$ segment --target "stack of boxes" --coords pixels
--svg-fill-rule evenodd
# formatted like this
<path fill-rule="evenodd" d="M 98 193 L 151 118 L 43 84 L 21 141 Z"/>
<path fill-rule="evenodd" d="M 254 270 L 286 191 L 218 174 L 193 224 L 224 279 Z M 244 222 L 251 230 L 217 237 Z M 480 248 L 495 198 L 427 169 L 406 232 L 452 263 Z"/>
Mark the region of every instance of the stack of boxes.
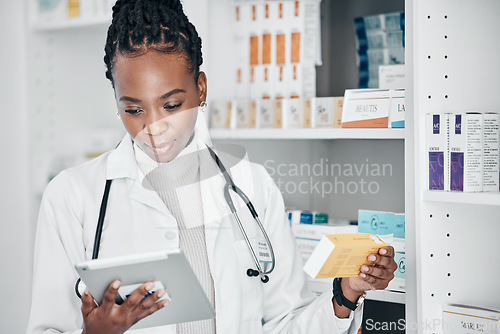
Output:
<path fill-rule="evenodd" d="M 305 116 L 312 103 L 303 99 L 316 96 L 316 66 L 321 64 L 320 9 L 320 0 L 303 0 L 299 1 L 235 1 L 234 6 L 234 36 L 236 55 L 236 65 L 234 78 L 235 94 L 229 107 L 227 101 L 211 102 L 210 109 L 213 128 L 297 128 L 314 126 L 310 116 Z M 232 109 L 231 116 L 227 112 L 228 108 Z"/>
<path fill-rule="evenodd" d="M 302 256 L 304 265 L 306 263 L 323 236 L 333 234 L 347 234 L 364 233 L 377 235 L 389 245 L 393 246 L 395 250 L 395 258 L 398 268 L 394 273 L 395 277 L 389 284 L 387 290 L 399 292 L 405 292 L 405 214 L 401 213 L 360 210 L 358 216 L 358 225 L 351 225 L 346 221 L 337 221 L 333 224 L 314 223 L 316 214 L 308 211 L 292 210 L 287 210 L 288 215 L 298 248 Z M 310 279 L 309 284 L 313 292 L 319 295 L 326 291 L 331 290 L 333 278 L 323 278 L 319 279 Z M 324 221 L 328 219 L 318 219 Z"/>
<path fill-rule="evenodd" d="M 458 113 L 428 114 L 426 124 L 427 153 L 428 161 L 428 190 L 435 190 L 467 192 L 500 192 L 500 170 L 499 166 L 500 154 L 499 114 L 491 112 L 468 112 L 466 113 Z"/>
<path fill-rule="evenodd" d="M 405 60 L 404 44 L 405 22 L 405 18 L 404 13 L 397 12 L 356 18 L 355 23 L 357 58 L 359 69 L 359 88 L 378 88 L 379 66 L 383 65 L 404 64 Z"/>
<path fill-rule="evenodd" d="M 316 79 L 315 66 L 321 64 L 320 35 L 320 0 L 303 0 L 301 1 L 244 1 L 236 2 L 234 6 L 234 40 L 236 44 L 236 67 L 235 72 L 236 100 L 260 100 L 311 97 L 316 95 L 315 86 Z"/>
<path fill-rule="evenodd" d="M 378 235 L 389 245 L 393 246 L 395 251 L 395 260 L 398 267 L 394 273 L 395 277 L 389 284 L 387 290 L 399 292 L 405 292 L 405 214 L 403 213 L 386 212 L 374 211 L 360 210 L 358 214 L 358 232 Z"/>
<path fill-rule="evenodd" d="M 307 128 L 341 128 L 342 116 L 344 97 L 314 97 L 310 98 L 271 99 L 251 100 L 215 101 L 210 103 L 210 127 L 213 128 L 286 128 L 290 129 Z"/>

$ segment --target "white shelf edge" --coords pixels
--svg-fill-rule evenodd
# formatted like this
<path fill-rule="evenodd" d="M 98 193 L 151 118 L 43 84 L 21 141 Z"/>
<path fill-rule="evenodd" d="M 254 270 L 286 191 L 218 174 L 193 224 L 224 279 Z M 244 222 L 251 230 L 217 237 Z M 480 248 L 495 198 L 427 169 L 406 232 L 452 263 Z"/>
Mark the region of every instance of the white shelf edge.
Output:
<path fill-rule="evenodd" d="M 313 128 L 311 129 L 210 129 L 210 134 L 212 139 L 404 139 L 405 135 L 404 129 L 350 129 L 328 128 Z"/>
<path fill-rule="evenodd" d="M 32 31 L 38 32 L 60 30 L 75 28 L 105 25 L 109 25 L 111 22 L 111 17 L 105 16 L 100 17 L 84 18 L 83 17 L 69 18 L 62 20 L 55 21 L 51 22 L 34 22 L 32 25 Z"/>
<path fill-rule="evenodd" d="M 405 304 L 405 293 L 403 292 L 399 292 L 387 290 L 377 290 L 373 291 L 368 291 L 367 294 L 366 299 L 371 300 L 389 302 L 394 303 Z"/>
<path fill-rule="evenodd" d="M 483 205 L 487 205 L 500 206 L 500 192 L 493 192 L 489 193 L 485 192 L 479 193 L 448 192 L 443 191 L 424 191 L 422 194 L 422 199 L 425 201 L 443 202 L 450 203 L 464 204 Z"/>

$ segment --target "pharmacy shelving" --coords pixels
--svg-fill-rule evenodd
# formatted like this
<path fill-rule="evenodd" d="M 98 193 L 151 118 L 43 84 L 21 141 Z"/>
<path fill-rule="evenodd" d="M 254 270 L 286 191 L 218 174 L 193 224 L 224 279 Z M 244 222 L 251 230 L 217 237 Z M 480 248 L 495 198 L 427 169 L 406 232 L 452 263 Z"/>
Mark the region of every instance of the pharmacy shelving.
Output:
<path fill-rule="evenodd" d="M 404 129 L 360 129 L 316 128 L 314 129 L 211 129 L 210 134 L 212 139 L 404 139 Z"/>
<path fill-rule="evenodd" d="M 99 16 L 97 17 L 92 17 L 86 18 L 80 17 L 68 19 L 54 21 L 44 22 L 34 22 L 32 25 L 32 29 L 37 32 L 52 31 L 56 31 L 66 29 L 82 28 L 86 28 L 103 26 L 108 26 L 111 22 L 110 16 Z"/>
<path fill-rule="evenodd" d="M 427 113 L 467 111 L 499 111 L 498 80 L 500 73 L 500 62 L 481 61 L 487 55 L 500 54 L 500 45 L 494 42 L 500 29 L 500 3 L 496 0 L 481 0 L 472 2 L 465 0 L 406 0 L 406 61 L 408 69 L 407 105 L 406 170 L 406 313 L 407 333 L 443 334 L 442 319 L 443 304 L 458 303 L 496 309 L 500 309 L 500 300 L 496 293 L 500 268 L 494 264 L 500 253 L 497 239 L 500 232 L 498 218 L 500 214 L 500 193 L 464 193 L 428 191 L 428 165 L 425 141 L 425 118 Z"/>
<path fill-rule="evenodd" d="M 111 9 L 114 1 L 110 0 L 91 1 L 85 0 L 75 1 L 71 2 L 66 0 L 50 0 L 45 1 L 37 0 L 26 0 L 28 7 L 28 20 L 30 23 L 30 30 L 36 33 L 45 32 L 54 32 L 70 30 L 77 28 L 87 29 L 94 27 L 103 27 L 108 26 L 111 22 Z M 69 16 L 69 5 L 72 9 L 71 12 L 72 16 Z M 78 10 L 76 6 L 80 7 Z"/>
<path fill-rule="evenodd" d="M 377 196 L 390 203 L 404 197 L 406 217 L 406 290 L 405 298 L 408 333 L 442 334 L 441 327 L 429 328 L 424 325 L 440 322 L 443 303 L 465 303 L 500 309 L 500 300 L 495 292 L 500 268 L 493 261 L 500 256 L 497 239 L 500 232 L 500 194 L 464 194 L 426 191 L 425 113 L 482 110 L 500 110 L 498 95 L 498 79 L 500 75 L 500 63 L 493 60 L 500 52 L 497 33 L 500 29 L 500 2 L 496 0 L 406 0 L 407 130 L 383 130 L 313 129 L 302 132 L 289 130 L 213 130 L 211 135 L 219 141 L 240 139 L 254 146 L 256 151 L 282 158 L 296 152 L 294 158 L 315 163 L 319 155 L 347 161 L 353 157 L 371 153 L 381 155 L 384 159 L 404 157 L 405 179 L 390 196 Z M 30 134 L 31 184 L 37 183 L 43 165 L 54 153 L 85 139 L 64 135 L 69 130 L 97 127 L 120 128 L 114 115 L 114 103 L 112 89 L 104 77 L 102 48 L 105 42 L 105 22 L 97 18 L 47 24 L 35 23 L 28 33 L 27 51 Z M 222 71 L 231 60 L 231 52 L 219 52 L 230 48 L 230 30 L 226 25 L 230 20 L 222 19 L 230 16 L 225 1 L 190 0 L 185 0 L 196 26 L 201 27 L 204 48 L 205 65 L 209 80 L 209 94 L 214 100 L 227 98 L 228 84 L 234 74 Z M 387 1 L 377 2 L 357 1 L 363 5 L 379 6 Z M 332 53 L 341 54 L 338 43 L 332 43 Z M 333 63 L 331 69 L 326 67 L 323 73 L 333 73 Z M 358 204 L 359 198 L 349 198 L 351 203 Z M 335 205 L 328 197 L 323 203 Z M 345 1 L 347 10 L 354 1 Z M 338 3 L 323 0 L 324 5 Z M 388 153 L 386 148 L 391 145 L 394 150 Z M 340 80 L 337 75 L 332 75 L 332 80 Z M 403 141 L 404 149 L 397 149 Z"/>
<path fill-rule="evenodd" d="M 500 207 L 500 193 L 470 193 L 454 192 L 432 191 L 424 191 L 422 194 L 422 199 L 425 201 L 437 202 L 450 203 L 460 204 L 481 205 L 496 206 Z"/>

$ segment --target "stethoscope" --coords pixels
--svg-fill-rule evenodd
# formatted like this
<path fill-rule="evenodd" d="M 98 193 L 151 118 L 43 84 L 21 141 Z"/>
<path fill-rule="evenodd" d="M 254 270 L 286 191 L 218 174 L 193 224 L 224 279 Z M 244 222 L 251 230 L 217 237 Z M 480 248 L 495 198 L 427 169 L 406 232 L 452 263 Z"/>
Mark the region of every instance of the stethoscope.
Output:
<path fill-rule="evenodd" d="M 219 158 L 213 150 L 207 144 L 207 148 L 211 156 L 217 165 L 225 180 L 224 190 L 224 197 L 235 219 L 242 234 L 256 266 L 257 270 L 250 268 L 246 271 L 247 276 L 252 277 L 260 276 L 262 282 L 266 284 L 269 280 L 269 274 L 275 269 L 275 257 L 271 242 L 264 228 L 252 203 L 243 191 L 235 185 L 231 177 Z M 271 266 L 269 270 L 264 270 L 262 267 L 239 217 L 230 194 L 230 190 L 237 194 L 245 203 L 254 219 L 257 223 L 265 239 L 269 252 L 271 260 Z M 101 203 L 95 236 L 92 256 L 92 260 L 97 259 L 99 251 L 102 232 L 107 206 L 112 179 L 106 180 L 105 188 Z M 80 299 L 82 294 L 79 291 L 79 285 L 82 278 L 78 278 L 75 285 L 75 292 Z"/>

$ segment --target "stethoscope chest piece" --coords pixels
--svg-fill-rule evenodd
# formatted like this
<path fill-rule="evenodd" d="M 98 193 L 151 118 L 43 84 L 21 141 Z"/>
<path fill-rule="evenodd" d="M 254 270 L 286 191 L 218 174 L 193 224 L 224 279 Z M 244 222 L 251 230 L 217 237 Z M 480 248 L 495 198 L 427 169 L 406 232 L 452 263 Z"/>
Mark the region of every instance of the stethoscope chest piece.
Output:
<path fill-rule="evenodd" d="M 250 268 L 247 271 L 247 276 L 250 277 L 256 277 L 260 275 L 261 277 L 261 281 L 264 283 L 266 283 L 270 280 L 269 279 L 268 275 L 264 274 L 261 275 L 261 273 L 257 270 Z"/>

